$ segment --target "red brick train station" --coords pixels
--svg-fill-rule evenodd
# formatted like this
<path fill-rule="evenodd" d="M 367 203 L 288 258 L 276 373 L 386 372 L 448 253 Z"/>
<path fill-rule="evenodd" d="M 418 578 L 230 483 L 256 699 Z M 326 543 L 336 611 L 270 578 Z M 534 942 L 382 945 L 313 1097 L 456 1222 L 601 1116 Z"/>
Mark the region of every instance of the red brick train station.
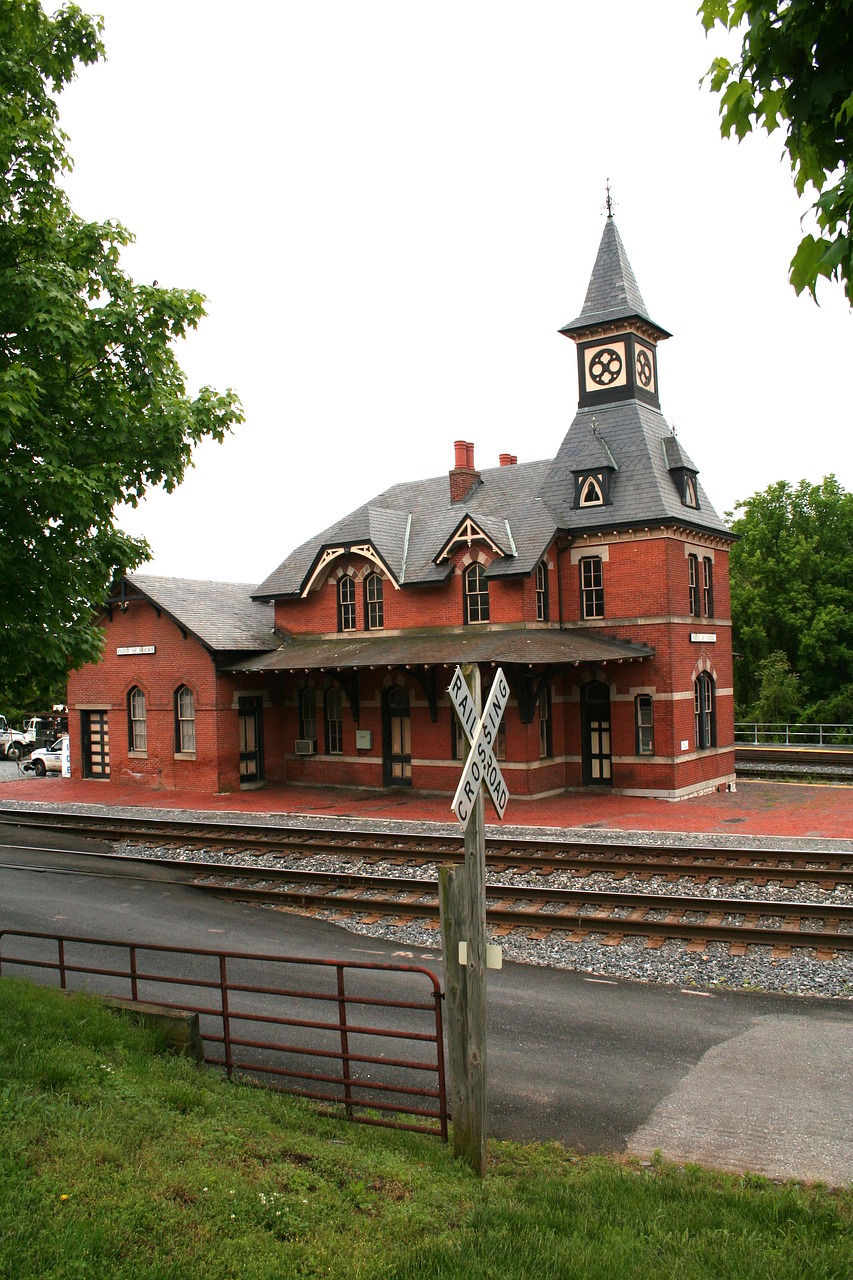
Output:
<path fill-rule="evenodd" d="M 649 317 L 613 219 L 608 216 L 581 314 L 560 331 L 577 344 L 579 409 L 554 459 L 528 463 L 503 453 L 496 467 L 478 467 L 473 444 L 457 440 L 450 475 L 399 483 L 302 544 L 258 586 L 128 575 L 116 583 L 103 613 L 104 659 L 70 675 L 68 697 L 74 775 L 190 791 L 226 792 L 267 783 L 412 788 L 425 792 L 454 792 L 465 748 L 446 691 L 456 663 L 479 663 L 486 691 L 498 665 L 512 688 L 497 751 L 511 794 L 519 799 L 581 788 L 674 799 L 734 784 L 732 663 L 728 568 L 731 535 L 704 493 L 696 467 L 660 414 L 656 346 L 670 335 Z"/>

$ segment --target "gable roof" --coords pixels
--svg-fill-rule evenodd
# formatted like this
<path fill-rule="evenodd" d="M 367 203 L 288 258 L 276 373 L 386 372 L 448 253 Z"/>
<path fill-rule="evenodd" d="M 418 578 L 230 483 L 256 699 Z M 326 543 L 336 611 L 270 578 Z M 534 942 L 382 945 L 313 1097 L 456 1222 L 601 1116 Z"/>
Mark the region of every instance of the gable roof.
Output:
<path fill-rule="evenodd" d="M 271 605 L 252 601 L 252 585 L 133 574 L 125 574 L 125 581 L 153 606 L 163 611 L 180 627 L 195 636 L 211 652 L 255 652 L 276 648 L 279 642 L 273 634 L 274 612 Z"/>
<path fill-rule="evenodd" d="M 302 593 L 320 549 L 369 541 L 383 557 L 400 584 L 419 585 L 444 581 L 454 569 L 446 560 L 437 565 L 434 561 L 468 515 L 506 554 L 495 559 L 487 571 L 489 578 L 532 572 L 555 533 L 555 521 L 538 494 L 551 462 L 547 460 L 481 470 L 479 482 L 462 502 L 452 503 L 447 475 L 397 484 L 301 545 L 252 593 L 257 600 Z M 382 512 L 381 523 L 370 519 L 370 513 Z"/>

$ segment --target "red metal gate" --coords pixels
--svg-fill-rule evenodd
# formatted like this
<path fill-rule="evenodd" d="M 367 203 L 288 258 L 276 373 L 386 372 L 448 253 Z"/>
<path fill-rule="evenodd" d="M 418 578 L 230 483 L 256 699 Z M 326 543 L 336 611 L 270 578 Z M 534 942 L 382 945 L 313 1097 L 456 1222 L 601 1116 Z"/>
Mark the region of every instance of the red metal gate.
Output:
<path fill-rule="evenodd" d="M 198 1014 L 207 1064 L 263 1082 L 279 1090 L 330 1105 L 332 1113 L 363 1123 L 423 1132 L 447 1139 L 448 1122 L 440 984 L 434 973 L 419 967 L 195 949 L 5 929 L 0 932 L 0 974 L 12 976 L 54 975 L 50 985 L 157 1004 Z M 370 1023 L 361 1020 L 369 1009 Z"/>

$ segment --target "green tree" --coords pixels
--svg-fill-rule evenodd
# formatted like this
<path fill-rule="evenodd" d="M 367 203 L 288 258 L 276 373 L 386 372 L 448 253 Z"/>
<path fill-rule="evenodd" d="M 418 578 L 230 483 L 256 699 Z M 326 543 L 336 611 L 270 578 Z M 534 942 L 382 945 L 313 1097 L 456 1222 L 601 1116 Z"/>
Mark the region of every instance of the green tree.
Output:
<path fill-rule="evenodd" d="M 803 479 L 795 488 L 783 480 L 737 505 L 731 529 L 739 536 L 731 555 L 733 646 L 740 659 L 735 665 L 735 691 L 739 717 L 748 719 L 769 695 L 774 681 L 779 684 L 781 654 L 799 679 L 800 716 L 807 720 L 830 721 L 853 719 L 853 494 L 846 492 L 833 475 L 814 485 Z"/>
<path fill-rule="evenodd" d="M 801 710 L 799 676 L 791 670 L 787 656 L 782 652 L 774 651 L 758 663 L 756 673 L 758 688 L 756 701 L 746 714 L 747 720 L 769 724 L 785 724 L 798 721 Z"/>
<path fill-rule="evenodd" d="M 64 682 L 67 669 L 98 657 L 99 637 L 91 622 L 92 609 L 103 601 L 113 577 L 149 558 L 148 544 L 119 530 L 115 512 L 122 502 L 134 507 L 152 485 L 172 491 L 182 479 L 196 444 L 207 437 L 220 441 L 241 415 L 235 393 L 205 389 L 190 397 L 173 347 L 204 316 L 204 298 L 196 291 L 135 284 L 121 268 L 120 252 L 133 238 L 119 223 L 88 223 L 74 214 L 60 182 L 70 163 L 55 96 L 75 75 L 76 64 L 91 64 L 103 56 L 99 23 L 70 3 L 50 17 L 36 0 L 0 0 L 0 629 L 0 692 L 23 703 L 34 686 L 48 689 Z"/>
<path fill-rule="evenodd" d="M 853 241 L 851 219 L 853 204 L 853 174 L 849 171 L 853 146 L 853 0 L 700 0 L 699 13 L 707 32 L 718 23 L 728 29 L 744 28 L 740 59 L 733 63 L 722 56 L 715 59 L 708 73 L 713 90 L 720 94 L 721 133 L 727 137 L 734 133 L 739 140 L 759 126 L 769 134 L 781 127 L 786 129 L 785 143 L 797 191 L 801 196 L 810 185 L 817 197 L 813 206 L 819 235 L 805 234 L 790 265 L 790 281 L 798 294 L 807 288 L 814 296 L 819 278 L 841 279 L 848 300 L 853 304 Z"/>

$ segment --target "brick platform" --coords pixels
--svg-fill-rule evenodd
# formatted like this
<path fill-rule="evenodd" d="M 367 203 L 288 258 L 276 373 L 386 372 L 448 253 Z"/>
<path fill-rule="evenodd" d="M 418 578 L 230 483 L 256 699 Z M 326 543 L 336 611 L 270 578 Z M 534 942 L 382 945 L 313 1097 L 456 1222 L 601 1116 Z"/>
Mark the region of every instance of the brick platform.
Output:
<path fill-rule="evenodd" d="M 835 838 L 853 842 L 853 785 L 807 785 L 744 780 L 735 793 L 716 793 L 675 803 L 652 799 L 582 792 L 526 801 L 510 799 L 504 824 L 522 826 L 602 829 L 788 837 Z M 179 809 L 204 812 L 279 813 L 447 823 L 453 821 L 448 797 L 416 794 L 402 790 L 369 790 L 309 787 L 297 785 L 223 794 L 145 789 L 113 783 L 53 777 L 41 779 L 23 777 L 0 785 L 0 804 L 5 801 Z M 496 816 L 487 800 L 486 822 L 496 823 Z"/>

